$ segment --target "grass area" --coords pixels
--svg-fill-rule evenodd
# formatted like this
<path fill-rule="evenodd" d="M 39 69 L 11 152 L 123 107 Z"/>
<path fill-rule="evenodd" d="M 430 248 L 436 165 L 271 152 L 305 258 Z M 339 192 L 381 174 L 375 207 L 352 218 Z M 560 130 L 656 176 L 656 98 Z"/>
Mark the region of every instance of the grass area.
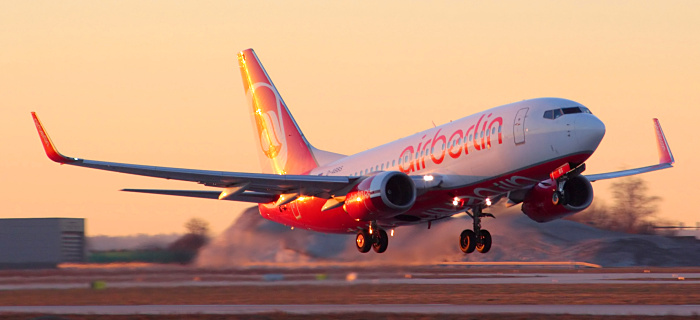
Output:
<path fill-rule="evenodd" d="M 78 289 L 59 290 L 55 289 L 0 291 L 0 305 L 160 305 L 183 304 L 187 305 L 232 304 L 638 304 L 642 305 L 665 304 L 675 305 L 696 304 L 700 301 L 700 284 L 682 284 L 660 283 L 656 284 L 544 284 L 540 285 L 518 284 L 462 285 L 443 285 L 401 284 L 397 285 L 377 284 L 344 285 L 340 286 L 306 285 L 292 286 L 288 285 L 208 287 L 136 288 L 108 288 L 104 290 Z"/>
<path fill-rule="evenodd" d="M 88 262 L 94 263 L 134 262 L 161 263 L 190 263 L 196 254 L 196 252 L 182 251 L 156 250 L 125 250 L 123 251 L 99 251 L 91 252 L 88 256 Z"/>

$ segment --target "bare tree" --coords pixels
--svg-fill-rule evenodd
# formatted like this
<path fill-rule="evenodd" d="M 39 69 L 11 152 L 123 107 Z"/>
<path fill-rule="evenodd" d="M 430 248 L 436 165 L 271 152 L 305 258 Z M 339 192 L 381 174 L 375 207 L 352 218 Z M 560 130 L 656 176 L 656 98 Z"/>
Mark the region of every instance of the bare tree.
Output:
<path fill-rule="evenodd" d="M 631 176 L 618 180 L 611 185 L 612 192 L 615 202 L 610 211 L 619 231 L 631 233 L 648 233 L 651 225 L 649 221 L 656 213 L 658 208 L 657 203 L 661 198 L 657 196 L 648 196 L 647 193 L 648 188 L 644 180 L 635 176 Z"/>
<path fill-rule="evenodd" d="M 199 218 L 192 218 L 186 222 L 185 226 L 187 233 L 169 245 L 168 250 L 180 253 L 185 254 L 185 258 L 183 258 L 182 262 L 190 262 L 194 257 L 200 248 L 209 242 L 209 225 L 207 221 Z"/>
<path fill-rule="evenodd" d="M 613 198 L 613 206 L 608 206 L 603 203 L 595 202 L 587 209 L 580 213 L 571 216 L 570 220 L 581 222 L 602 229 L 631 233 L 644 233 L 646 234 L 655 233 L 653 222 L 650 220 L 656 213 L 658 209 L 657 203 L 661 198 L 657 196 L 647 196 L 648 188 L 644 180 L 638 177 L 631 176 L 617 180 L 611 185 L 611 189 Z"/>
<path fill-rule="evenodd" d="M 185 227 L 188 233 L 188 234 L 192 234 L 201 236 L 208 237 L 209 233 L 209 223 L 201 218 L 192 218 L 186 222 Z"/>

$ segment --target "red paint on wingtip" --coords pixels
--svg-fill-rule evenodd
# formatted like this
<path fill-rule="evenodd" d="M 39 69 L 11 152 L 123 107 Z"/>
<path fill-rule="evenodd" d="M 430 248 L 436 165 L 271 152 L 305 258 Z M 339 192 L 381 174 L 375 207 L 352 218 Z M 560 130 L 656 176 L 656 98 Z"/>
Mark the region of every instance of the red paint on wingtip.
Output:
<path fill-rule="evenodd" d="M 657 149 L 659 156 L 659 162 L 662 164 L 673 164 L 675 161 L 672 154 L 667 141 L 664 134 L 659 122 L 657 118 L 653 119 L 654 124 L 656 137 L 657 141 Z"/>
<path fill-rule="evenodd" d="M 32 116 L 40 138 L 45 151 L 48 157 L 53 161 L 60 163 L 70 163 L 76 161 L 62 155 L 55 147 L 50 138 L 43 127 L 35 112 L 31 112 Z"/>

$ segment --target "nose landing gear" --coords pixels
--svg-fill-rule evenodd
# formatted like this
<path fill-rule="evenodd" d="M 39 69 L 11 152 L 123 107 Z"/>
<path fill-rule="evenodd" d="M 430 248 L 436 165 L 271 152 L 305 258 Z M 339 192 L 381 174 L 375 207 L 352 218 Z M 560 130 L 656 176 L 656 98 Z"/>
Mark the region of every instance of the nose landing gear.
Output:
<path fill-rule="evenodd" d="M 481 228 L 481 217 L 494 217 L 491 214 L 482 212 L 481 206 L 477 206 L 472 209 L 472 214 L 467 213 L 473 218 L 473 231 L 468 229 L 464 230 L 460 235 L 460 249 L 465 253 L 470 253 L 475 250 L 481 253 L 487 253 L 491 248 L 492 242 L 492 238 L 490 234 L 487 230 Z"/>

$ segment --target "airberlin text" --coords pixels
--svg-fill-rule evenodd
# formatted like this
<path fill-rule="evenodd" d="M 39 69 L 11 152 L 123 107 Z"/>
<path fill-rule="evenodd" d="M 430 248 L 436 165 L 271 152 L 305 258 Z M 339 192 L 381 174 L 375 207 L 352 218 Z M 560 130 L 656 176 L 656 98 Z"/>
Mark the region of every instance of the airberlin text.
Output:
<path fill-rule="evenodd" d="M 468 127 L 465 131 L 458 129 L 449 135 L 441 134 L 442 129 L 438 129 L 432 138 L 424 140 L 428 135 L 424 135 L 419 141 L 416 146 L 408 146 L 401 152 L 399 164 L 399 170 L 405 173 L 409 173 L 426 168 L 426 157 L 429 157 L 432 162 L 436 164 L 441 164 L 445 159 L 446 153 L 452 158 L 456 159 L 460 157 L 468 155 L 470 146 L 477 151 L 490 149 L 492 145 L 492 137 L 495 143 L 502 144 L 503 139 L 502 135 L 503 119 L 502 117 L 491 118 L 492 114 L 490 113 L 481 116 L 476 124 Z"/>

